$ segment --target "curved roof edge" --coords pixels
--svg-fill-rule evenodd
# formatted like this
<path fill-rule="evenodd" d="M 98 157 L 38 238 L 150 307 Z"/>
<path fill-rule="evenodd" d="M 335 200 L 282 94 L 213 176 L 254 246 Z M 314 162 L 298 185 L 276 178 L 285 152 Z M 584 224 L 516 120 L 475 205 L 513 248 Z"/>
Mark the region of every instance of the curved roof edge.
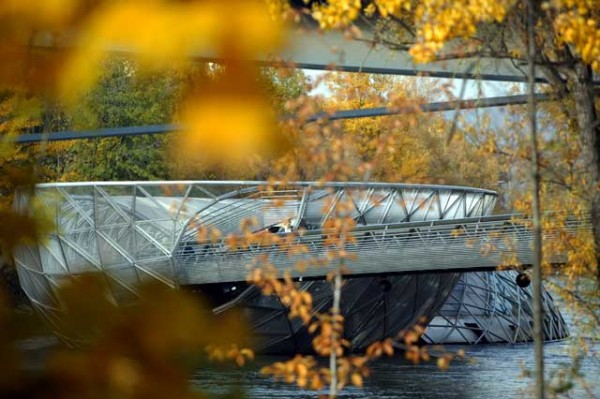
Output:
<path fill-rule="evenodd" d="M 457 190 L 472 192 L 484 193 L 492 195 L 499 195 L 496 191 L 480 188 L 464 186 L 428 184 L 398 183 L 376 182 L 362 182 L 358 181 L 348 182 L 331 182 L 309 181 L 256 181 L 234 180 L 168 180 L 164 181 L 103 181 L 81 182 L 61 182 L 39 183 L 35 186 L 39 188 L 64 187 L 80 187 L 101 185 L 102 186 L 111 186 L 138 185 L 153 186 L 187 184 L 198 184 L 218 186 L 225 185 L 257 185 L 292 185 L 297 186 L 331 187 L 368 188 L 413 188 Z"/>

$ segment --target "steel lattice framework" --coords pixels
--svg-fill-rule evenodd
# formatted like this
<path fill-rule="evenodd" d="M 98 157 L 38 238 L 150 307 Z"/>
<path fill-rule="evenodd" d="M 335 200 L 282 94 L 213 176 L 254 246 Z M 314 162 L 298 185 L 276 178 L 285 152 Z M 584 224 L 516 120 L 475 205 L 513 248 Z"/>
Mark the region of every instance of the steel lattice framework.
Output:
<path fill-rule="evenodd" d="M 471 344 L 505 342 L 512 343 L 525 342 L 533 340 L 532 288 L 520 288 L 515 282 L 517 271 L 504 271 L 502 272 L 480 272 L 463 274 L 443 306 L 428 325 L 423 337 L 427 343 L 456 343 Z M 544 317 L 542 327 L 545 340 L 549 341 L 563 339 L 569 336 L 568 328 L 549 293 L 543 289 L 543 307 Z"/>
<path fill-rule="evenodd" d="M 36 188 L 36 201 L 55 217 L 57 229 L 43 244 L 18 248 L 15 257 L 21 285 L 32 302 L 55 327 L 59 325 L 62 312 L 56 289 L 65 281 L 80 273 L 103 272 L 109 282 L 116 303 L 127 303 L 136 297 L 136 287 L 142 282 L 152 280 L 174 287 L 244 282 L 249 270 L 245 267 L 258 255 L 265 255 L 282 274 L 298 260 L 326 258 L 328 250 L 326 222 L 333 217 L 351 217 L 358 225 L 351 233 L 357 240 L 345 249 L 358 255 L 347 263 L 348 274 L 354 278 L 355 292 L 368 298 L 380 297 L 364 287 L 360 279 L 370 276 L 392 276 L 388 283 L 397 294 L 384 292 L 382 299 L 403 308 L 401 303 L 407 301 L 422 316 L 432 317 L 450 293 L 459 271 L 484 269 L 493 270 L 501 263 L 512 262 L 527 264 L 531 258 L 529 229 L 512 215 L 490 216 L 496 202 L 496 193 L 487 190 L 450 186 L 369 183 L 328 183 L 298 182 L 270 186 L 265 182 L 225 181 L 182 181 L 178 182 L 117 182 L 40 184 Z M 307 247 L 308 252 L 291 258 L 280 247 L 269 245 L 234 248 L 229 246 L 226 239 L 198 241 L 198 230 L 205 228 L 217 229 L 223 236 L 239 234 L 241 222 L 249 218 L 254 219 L 257 232 L 268 230 Z M 386 314 L 383 319 L 375 314 L 371 315 L 373 338 L 382 332 L 375 327 L 384 319 L 396 331 L 415 322 L 415 318 L 392 319 Z M 589 228 L 589 222 L 574 220 L 558 231 L 545 231 L 547 240 L 563 234 Z M 292 277 L 323 279 L 333 266 L 303 270 L 291 269 Z M 401 275 L 416 272 L 430 273 L 420 285 L 424 291 L 406 289 L 416 280 Z M 31 199 L 23 192 L 17 195 L 15 206 L 23 213 L 32 208 Z M 356 310 L 348 309 L 358 324 L 353 327 L 358 337 L 368 328 L 359 321 L 366 316 Z M 363 334 L 356 347 L 369 344 Z M 434 273 L 451 272 L 444 279 Z M 293 328 L 281 336 L 295 336 Z M 406 299 L 402 293 L 411 291 L 412 296 Z M 304 234 L 295 234 L 301 228 Z"/>

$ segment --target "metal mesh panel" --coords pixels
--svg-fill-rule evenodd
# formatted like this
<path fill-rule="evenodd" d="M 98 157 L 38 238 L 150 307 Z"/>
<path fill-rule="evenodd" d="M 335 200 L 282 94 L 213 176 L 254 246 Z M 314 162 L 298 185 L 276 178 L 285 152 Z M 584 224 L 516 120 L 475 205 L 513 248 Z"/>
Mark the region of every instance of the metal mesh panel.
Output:
<path fill-rule="evenodd" d="M 522 263 L 528 263 L 530 232 L 509 216 L 490 217 L 497 199 L 494 192 L 463 187 L 372 183 L 288 183 L 274 189 L 266 189 L 266 182 L 185 182 L 54 183 L 37 185 L 36 193 L 48 212 L 56 216 L 57 229 L 47 240 L 35 246 L 19 248 L 16 252 L 16 262 L 21 284 L 34 305 L 54 324 L 61 310 L 54 291 L 62 281 L 80 273 L 101 271 L 106 274 L 116 303 L 126 303 L 135 297 L 136 287 L 141 281 L 156 281 L 174 288 L 185 285 L 222 284 L 245 280 L 248 271 L 246 267 L 256 255 L 268 255 L 271 262 L 283 272 L 301 257 L 321 257 L 325 252 L 326 222 L 331 218 L 341 216 L 352 217 L 358 225 L 352 233 L 357 241 L 347 248 L 358 255 L 356 261 L 349 261 L 347 267 L 357 286 L 368 281 L 365 275 L 405 272 L 494 268 L 502 259 L 503 253 L 510 248 Z M 386 319 L 397 329 L 413 322 L 416 314 L 432 316 L 443 302 L 455 279 L 438 279 L 433 273 L 430 278 L 418 277 L 418 289 L 395 280 L 391 295 L 415 288 L 411 301 L 404 303 L 399 295 L 385 317 L 377 312 L 366 318 L 374 324 L 365 327 L 354 317 L 352 344 L 361 348 L 369 340 L 363 337 L 377 336 L 381 331 L 374 326 Z M 302 227 L 307 233 L 294 239 L 308 246 L 310 252 L 293 259 L 276 247 L 254 247 L 243 250 L 228 247 L 226 239 L 198 243 L 198 231 L 206 227 L 219 229 L 224 235 L 239 233 L 240 220 L 255 218 L 257 232 L 284 223 L 289 227 L 274 234 L 283 234 Z M 514 298 L 508 293 L 484 300 L 485 306 L 503 306 L 508 309 Z M 292 276 L 324 278 L 329 268 L 312 268 L 304 272 L 294 271 Z M 28 196 L 18 195 L 14 205 L 23 212 L 28 212 Z M 588 228 L 585 221 L 574 221 L 570 229 Z M 445 311 L 461 309 L 466 302 L 458 302 L 447 307 Z M 358 303 L 348 311 L 364 316 Z M 428 303 L 426 292 L 435 292 L 435 303 Z M 495 311 L 490 318 L 505 317 L 506 312 Z M 330 300 L 324 289 L 320 288 L 324 304 Z M 428 304 L 423 308 L 408 306 L 409 302 Z M 557 236 L 559 232 L 546 232 L 547 240 Z M 482 249 L 491 245 L 494 249 L 483 255 Z M 517 244 L 508 249 L 505 238 Z M 341 203 L 346 205 L 342 214 L 336 208 Z M 316 283 L 309 286 L 315 289 L 320 285 Z"/>
<path fill-rule="evenodd" d="M 470 344 L 502 342 L 513 343 L 531 341 L 533 337 L 532 291 L 530 287 L 522 288 L 516 284 L 515 279 L 518 273 L 513 271 L 464 273 L 442 308 L 431 321 L 424 335 L 424 340 L 429 343 L 441 344 L 446 343 L 466 343 Z M 549 293 L 543 290 L 543 338 L 548 341 L 563 339 L 569 336 L 568 328 Z"/>

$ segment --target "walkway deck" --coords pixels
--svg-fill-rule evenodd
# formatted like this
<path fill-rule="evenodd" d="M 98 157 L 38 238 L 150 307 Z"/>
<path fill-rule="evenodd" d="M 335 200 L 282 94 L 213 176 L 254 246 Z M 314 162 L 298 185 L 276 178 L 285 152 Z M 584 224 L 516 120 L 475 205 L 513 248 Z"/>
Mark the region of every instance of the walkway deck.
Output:
<path fill-rule="evenodd" d="M 352 233 L 357 241 L 344 247 L 352 256 L 345 260 L 346 275 L 355 276 L 381 274 L 425 272 L 495 270 L 500 265 L 511 267 L 522 265 L 526 267 L 532 263 L 532 234 L 525 221 L 518 215 L 497 215 L 484 217 L 357 227 Z M 327 230 L 310 231 L 293 239 L 295 243 L 304 245 L 308 250 L 306 254 L 289 256 L 284 248 L 255 246 L 245 249 L 228 248 L 225 239 L 213 244 L 199 243 L 175 254 L 176 263 L 180 265 L 181 270 L 180 283 L 185 284 L 201 284 L 245 280 L 249 269 L 241 266 L 250 264 L 258 255 L 266 255 L 281 274 L 289 270 L 293 278 L 322 278 L 339 265 L 338 261 L 319 267 L 311 267 L 301 270 L 289 266 L 297 262 L 325 258 L 328 251 L 336 252 L 336 248 L 325 245 Z M 551 248 L 553 240 L 563 241 L 566 235 L 591 231 L 589 220 L 570 220 L 565 227 L 544 231 L 544 242 Z M 565 263 L 565 254 L 550 254 L 549 261 L 554 264 Z"/>

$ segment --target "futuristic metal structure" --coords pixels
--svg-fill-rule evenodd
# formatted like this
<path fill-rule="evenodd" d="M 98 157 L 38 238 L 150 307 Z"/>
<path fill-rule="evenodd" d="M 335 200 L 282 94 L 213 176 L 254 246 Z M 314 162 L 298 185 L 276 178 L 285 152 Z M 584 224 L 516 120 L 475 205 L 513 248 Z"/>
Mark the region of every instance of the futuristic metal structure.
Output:
<path fill-rule="evenodd" d="M 438 343 L 469 344 L 505 342 L 514 343 L 531 341 L 533 336 L 533 326 L 532 291 L 530 287 L 526 288 L 519 287 L 515 282 L 518 273 L 514 271 L 505 271 L 501 272 L 476 272 L 463 274 L 445 303 L 428 325 L 423 337 L 426 343 Z M 548 292 L 543 290 L 544 321 L 543 330 L 545 339 L 550 341 L 563 339 L 569 335 L 566 324 Z"/>
<path fill-rule="evenodd" d="M 245 284 L 249 263 L 262 254 L 282 273 L 298 261 L 324 259 L 333 248 L 327 242 L 327 221 L 336 217 L 353 218 L 358 226 L 350 233 L 356 240 L 344 249 L 358 256 L 347 261 L 348 277 L 342 295 L 346 336 L 354 350 L 361 350 L 375 340 L 394 335 L 421 320 L 429 321 L 439 311 L 449 321 L 452 309 L 473 308 L 478 302 L 473 296 L 457 293 L 476 289 L 467 279 L 455 287 L 463 270 L 494 270 L 508 250 L 525 265 L 530 259 L 530 234 L 527 228 L 507 216 L 491 216 L 497 195 L 487 190 L 462 187 L 371 183 L 319 183 L 301 182 L 269 187 L 266 182 L 180 182 L 58 183 L 37 185 L 37 199 L 56 219 L 57 230 L 44 243 L 20 248 L 16 254 L 16 263 L 22 287 L 34 305 L 56 329 L 60 330 L 61 307 L 55 291 L 63 281 L 81 273 L 103 272 L 110 284 L 112 297 L 118 303 L 128 303 L 136 297 L 136 285 L 150 279 L 172 287 L 202 292 L 213 300 L 215 313 L 225 312 L 234 307 L 241 308 L 259 341 L 259 350 L 270 353 L 310 351 L 310 339 L 299 322 L 288 319 L 285 309 L 277 298 L 261 296 L 257 288 Z M 519 323 L 530 323 L 530 312 L 518 312 L 514 304 L 529 303 L 513 284 L 496 285 L 487 295 L 480 308 L 512 307 L 513 311 L 477 313 L 478 321 L 502 318 L 515 325 L 517 339 L 527 339 L 529 331 Z M 237 249 L 228 244 L 227 236 L 239 234 L 242 221 L 252 219 L 254 232 L 275 234 L 306 246 L 304 253 L 290 257 L 282 248 L 272 245 L 254 245 Z M 331 301 L 330 285 L 323 278 L 337 264 L 303 270 L 292 269 L 292 276 L 300 281 L 301 288 L 313 294 L 315 310 L 328 309 Z M 548 297 L 547 339 L 558 339 L 568 334 L 561 318 Z M 507 326 L 481 323 L 477 327 L 489 341 L 515 341 L 500 331 Z M 25 213 L 31 208 L 30 197 L 20 192 L 14 205 Z M 431 341 L 448 341 L 436 326 L 425 337 Z M 206 229 L 219 230 L 221 239 L 198 239 Z M 458 316 L 445 327 L 457 328 L 464 314 L 457 310 Z"/>

